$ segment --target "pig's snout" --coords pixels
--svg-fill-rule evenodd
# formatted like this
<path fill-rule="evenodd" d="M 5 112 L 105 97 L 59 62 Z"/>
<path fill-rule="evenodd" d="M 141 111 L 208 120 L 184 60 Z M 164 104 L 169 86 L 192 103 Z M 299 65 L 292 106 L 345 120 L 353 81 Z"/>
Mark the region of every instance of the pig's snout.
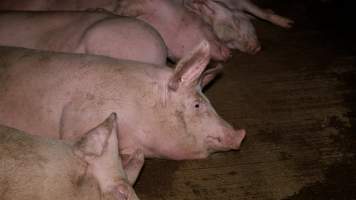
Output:
<path fill-rule="evenodd" d="M 246 43 L 245 45 L 245 49 L 246 53 L 251 54 L 253 55 L 257 53 L 261 50 L 261 46 L 257 39 L 253 40 L 252 40 Z"/>
<path fill-rule="evenodd" d="M 227 61 L 231 56 L 231 52 L 229 48 L 227 46 L 220 42 L 216 41 L 216 42 L 212 43 L 214 42 L 209 43 L 211 44 L 211 58 L 216 61 Z"/>
<path fill-rule="evenodd" d="M 227 45 L 229 48 L 234 49 L 238 49 L 243 52 L 246 53 L 253 55 L 256 54 L 262 49 L 260 43 L 259 44 L 258 40 L 247 40 L 249 41 L 241 40 L 242 41 L 237 40 L 233 40 L 229 42 L 228 41 Z"/>
<path fill-rule="evenodd" d="M 223 61 L 227 61 L 231 56 L 231 52 L 230 49 L 223 45 L 221 46 L 220 47 L 221 60 Z"/>
<path fill-rule="evenodd" d="M 243 129 L 237 130 L 231 128 L 227 128 L 221 132 L 223 133 L 223 134 L 219 136 L 208 136 L 208 144 L 209 148 L 212 152 L 219 151 L 237 150 L 240 148 L 241 144 L 245 137 L 246 133 L 247 132 Z"/>
<path fill-rule="evenodd" d="M 244 139 L 246 135 L 246 131 L 243 129 L 238 129 L 240 130 L 235 130 L 228 132 L 222 142 L 225 147 L 229 149 L 237 150 L 240 149 L 241 144 Z"/>
<path fill-rule="evenodd" d="M 251 49 L 250 53 L 254 55 L 254 54 L 258 53 L 261 49 L 261 46 L 259 45 Z"/>

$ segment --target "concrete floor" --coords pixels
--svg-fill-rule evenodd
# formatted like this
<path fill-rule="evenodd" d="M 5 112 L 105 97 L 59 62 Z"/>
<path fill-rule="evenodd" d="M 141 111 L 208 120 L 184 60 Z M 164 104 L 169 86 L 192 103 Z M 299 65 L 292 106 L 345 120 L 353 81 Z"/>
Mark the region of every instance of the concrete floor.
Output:
<path fill-rule="evenodd" d="M 269 199 L 273 200 L 286 199 L 317 199 L 342 199 L 349 200 L 356 199 L 356 175 L 355 96 L 355 87 L 351 86 L 356 79 L 356 61 L 354 40 L 348 40 L 348 34 L 344 34 L 343 29 L 338 32 L 328 30 L 324 24 L 309 18 L 310 9 L 297 1 L 284 2 L 275 0 L 284 3 L 273 5 L 279 12 L 293 17 L 297 22 L 296 27 L 288 31 L 257 20 L 256 26 L 264 51 L 252 56 L 235 52 L 232 58 L 225 66 L 224 73 L 206 92 L 219 114 L 235 126 L 246 128 L 248 135 L 240 151 L 216 154 L 205 160 L 186 161 L 148 160 L 135 188 L 141 200 L 218 200 Z M 321 20 L 324 8 L 320 8 L 317 18 Z"/>

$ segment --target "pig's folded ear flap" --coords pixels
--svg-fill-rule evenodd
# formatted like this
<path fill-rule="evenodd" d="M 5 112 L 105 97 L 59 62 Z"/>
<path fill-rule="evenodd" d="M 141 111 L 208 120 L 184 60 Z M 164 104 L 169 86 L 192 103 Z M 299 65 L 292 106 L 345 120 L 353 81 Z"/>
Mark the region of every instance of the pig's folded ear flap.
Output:
<path fill-rule="evenodd" d="M 221 63 L 213 63 L 207 67 L 211 67 L 209 68 L 203 72 L 203 76 L 202 74 L 201 79 L 200 85 L 201 83 L 201 88 L 203 88 L 210 83 L 210 81 L 214 79 L 216 76 L 222 72 L 223 66 Z"/>
<path fill-rule="evenodd" d="M 200 78 L 203 72 L 210 60 L 210 49 L 209 45 L 207 41 L 202 41 L 199 45 L 181 59 L 177 64 L 175 68 L 173 76 L 170 79 L 168 83 L 168 88 L 174 91 L 181 87 L 194 87 L 199 84 Z"/>
<path fill-rule="evenodd" d="M 116 113 L 112 113 L 106 120 L 85 134 L 79 141 L 74 144 L 74 153 L 78 156 L 83 158 L 86 160 L 87 157 L 96 157 L 102 155 L 104 151 L 108 144 L 108 140 L 111 134 L 116 134 Z"/>

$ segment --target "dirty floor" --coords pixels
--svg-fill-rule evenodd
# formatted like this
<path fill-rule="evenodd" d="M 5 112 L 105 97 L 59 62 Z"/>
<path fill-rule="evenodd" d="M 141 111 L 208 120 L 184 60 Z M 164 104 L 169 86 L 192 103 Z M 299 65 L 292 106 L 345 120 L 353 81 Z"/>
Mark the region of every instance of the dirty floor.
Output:
<path fill-rule="evenodd" d="M 285 30 L 257 20 L 256 27 L 264 51 L 252 56 L 235 51 L 230 61 L 226 63 L 223 75 L 205 92 L 221 116 L 236 127 L 242 127 L 249 131 L 240 151 L 218 153 L 205 160 L 186 161 L 148 160 L 135 188 L 141 200 L 248 200 L 252 199 L 281 200 L 325 200 L 329 199 L 342 200 L 356 199 L 356 180 L 355 91 L 356 67 L 355 40 L 350 40 L 352 30 L 346 25 L 336 25 L 338 18 L 328 21 L 331 17 L 323 18 L 334 5 L 317 4 L 321 1 L 290 1 L 274 0 L 272 4 L 262 1 L 280 13 L 291 17 L 298 22 L 292 30 Z M 346 15 L 340 9 L 336 16 L 342 20 Z"/>

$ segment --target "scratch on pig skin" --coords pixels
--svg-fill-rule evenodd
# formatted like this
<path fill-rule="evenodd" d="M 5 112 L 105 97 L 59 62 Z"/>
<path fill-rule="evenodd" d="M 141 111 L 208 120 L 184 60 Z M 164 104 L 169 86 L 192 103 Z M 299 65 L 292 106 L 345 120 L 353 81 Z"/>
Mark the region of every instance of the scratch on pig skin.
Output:
<path fill-rule="evenodd" d="M 68 103 L 64 105 L 62 110 L 61 112 L 59 124 L 59 139 L 63 139 L 64 137 L 64 129 L 63 131 L 64 125 L 64 113 L 66 109 L 69 105 L 71 103 Z"/>
<path fill-rule="evenodd" d="M 181 111 L 176 111 L 175 114 L 176 118 L 180 121 L 182 122 L 184 130 L 184 132 L 189 134 L 189 132 L 187 128 L 187 124 L 185 119 L 184 116 L 183 112 Z"/>
<path fill-rule="evenodd" d="M 0 80 L 6 80 L 1 82 L 0 83 L 0 91 L 3 90 L 3 95 L 7 91 L 4 83 L 2 82 L 6 82 L 10 77 L 7 73 L 6 75 L 6 68 L 7 68 L 9 64 L 6 61 L 4 57 L 0 57 Z"/>

